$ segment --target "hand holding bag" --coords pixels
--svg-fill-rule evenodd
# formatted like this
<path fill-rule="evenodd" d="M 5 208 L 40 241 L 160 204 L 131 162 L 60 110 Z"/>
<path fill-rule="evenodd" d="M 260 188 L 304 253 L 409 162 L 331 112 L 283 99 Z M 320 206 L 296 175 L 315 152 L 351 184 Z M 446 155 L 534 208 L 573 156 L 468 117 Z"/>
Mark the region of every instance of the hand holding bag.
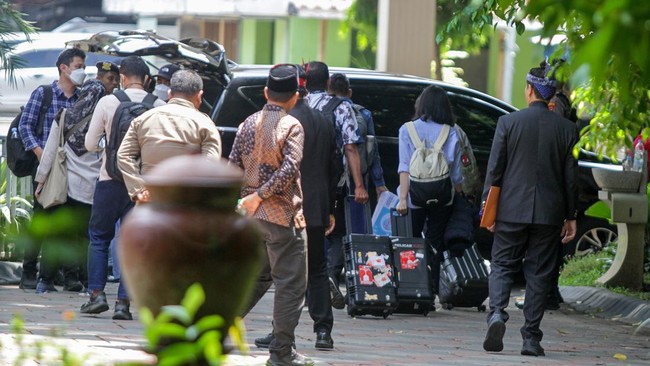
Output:
<path fill-rule="evenodd" d="M 68 182 L 66 158 L 64 128 L 65 110 L 63 110 L 59 122 L 59 134 L 58 143 L 51 169 L 45 181 L 42 189 L 40 193 L 37 197 L 37 201 L 45 208 L 66 203 L 68 194 Z"/>

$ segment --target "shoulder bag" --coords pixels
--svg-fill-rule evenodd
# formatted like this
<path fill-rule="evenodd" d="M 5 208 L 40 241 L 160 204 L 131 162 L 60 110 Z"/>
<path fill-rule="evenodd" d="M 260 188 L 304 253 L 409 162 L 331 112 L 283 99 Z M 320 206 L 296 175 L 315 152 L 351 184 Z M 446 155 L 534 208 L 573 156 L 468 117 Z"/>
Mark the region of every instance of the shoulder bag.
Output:
<path fill-rule="evenodd" d="M 68 191 L 67 158 L 65 150 L 65 143 L 68 137 L 86 122 L 88 121 L 88 117 L 83 119 L 76 124 L 64 136 L 65 117 L 66 109 L 62 109 L 59 121 L 59 134 L 57 147 L 51 169 L 44 183 L 43 187 L 37 200 L 44 208 L 47 208 L 65 203 L 67 201 Z"/>

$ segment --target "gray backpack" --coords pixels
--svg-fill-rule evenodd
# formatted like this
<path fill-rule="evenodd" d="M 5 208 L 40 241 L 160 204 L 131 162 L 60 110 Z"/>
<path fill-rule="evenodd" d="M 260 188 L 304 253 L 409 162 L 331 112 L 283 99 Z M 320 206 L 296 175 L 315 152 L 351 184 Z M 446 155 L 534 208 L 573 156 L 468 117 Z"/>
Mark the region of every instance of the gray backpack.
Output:
<path fill-rule="evenodd" d="M 454 189 L 451 181 L 449 168 L 447 160 L 442 149 L 445 142 L 449 134 L 450 125 L 443 124 L 441 132 L 432 148 L 427 148 L 418 135 L 413 122 L 407 122 L 406 126 L 415 149 L 410 161 L 409 168 L 410 181 L 409 188 L 409 195 L 413 204 L 420 207 L 433 206 L 445 206 L 452 203 L 454 194 Z"/>

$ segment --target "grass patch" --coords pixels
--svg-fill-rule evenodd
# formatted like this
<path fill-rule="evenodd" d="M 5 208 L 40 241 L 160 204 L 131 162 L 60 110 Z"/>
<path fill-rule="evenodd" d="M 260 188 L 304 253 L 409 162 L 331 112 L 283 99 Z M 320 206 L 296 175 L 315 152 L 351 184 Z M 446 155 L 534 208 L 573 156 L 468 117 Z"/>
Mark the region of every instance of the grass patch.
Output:
<path fill-rule="evenodd" d="M 608 270 L 615 255 L 615 247 L 611 247 L 599 252 L 582 257 L 570 259 L 566 262 L 560 275 L 559 284 L 563 286 L 582 286 L 603 287 L 615 293 L 638 298 L 645 301 L 650 301 L 650 291 L 635 291 L 622 287 L 610 287 L 597 284 L 596 280 L 602 276 Z M 645 289 L 648 290 L 650 282 L 650 274 L 647 270 L 644 274 L 644 279 Z"/>

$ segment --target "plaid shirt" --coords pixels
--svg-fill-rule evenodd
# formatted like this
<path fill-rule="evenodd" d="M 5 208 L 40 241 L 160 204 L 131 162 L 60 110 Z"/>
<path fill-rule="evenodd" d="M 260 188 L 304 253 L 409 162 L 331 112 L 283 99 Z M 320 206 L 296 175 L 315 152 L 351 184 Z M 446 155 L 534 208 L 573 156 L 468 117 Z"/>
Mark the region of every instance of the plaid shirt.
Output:
<path fill-rule="evenodd" d="M 241 198 L 256 192 L 263 200 L 253 217 L 285 227 L 291 227 L 295 215 L 302 207 L 302 192 L 300 186 L 300 174 L 299 170 L 303 152 L 304 132 L 300 122 L 278 106 L 266 104 L 261 111 L 250 116 L 240 125 L 234 141 L 230 157 L 230 162 L 244 170 L 244 181 L 241 193 Z"/>
<path fill-rule="evenodd" d="M 71 108 L 77 100 L 80 92 L 78 87 L 70 98 L 66 97 L 58 85 L 58 80 L 51 83 L 52 89 L 52 103 L 46 113 L 43 123 L 43 133 L 39 136 L 36 135 L 36 130 L 40 109 L 43 102 L 44 92 L 42 87 L 39 87 L 33 91 L 25 107 L 19 123 L 19 132 L 25 146 L 26 151 L 32 150 L 39 146 L 43 148 L 48 138 L 52 123 L 60 108 Z"/>

